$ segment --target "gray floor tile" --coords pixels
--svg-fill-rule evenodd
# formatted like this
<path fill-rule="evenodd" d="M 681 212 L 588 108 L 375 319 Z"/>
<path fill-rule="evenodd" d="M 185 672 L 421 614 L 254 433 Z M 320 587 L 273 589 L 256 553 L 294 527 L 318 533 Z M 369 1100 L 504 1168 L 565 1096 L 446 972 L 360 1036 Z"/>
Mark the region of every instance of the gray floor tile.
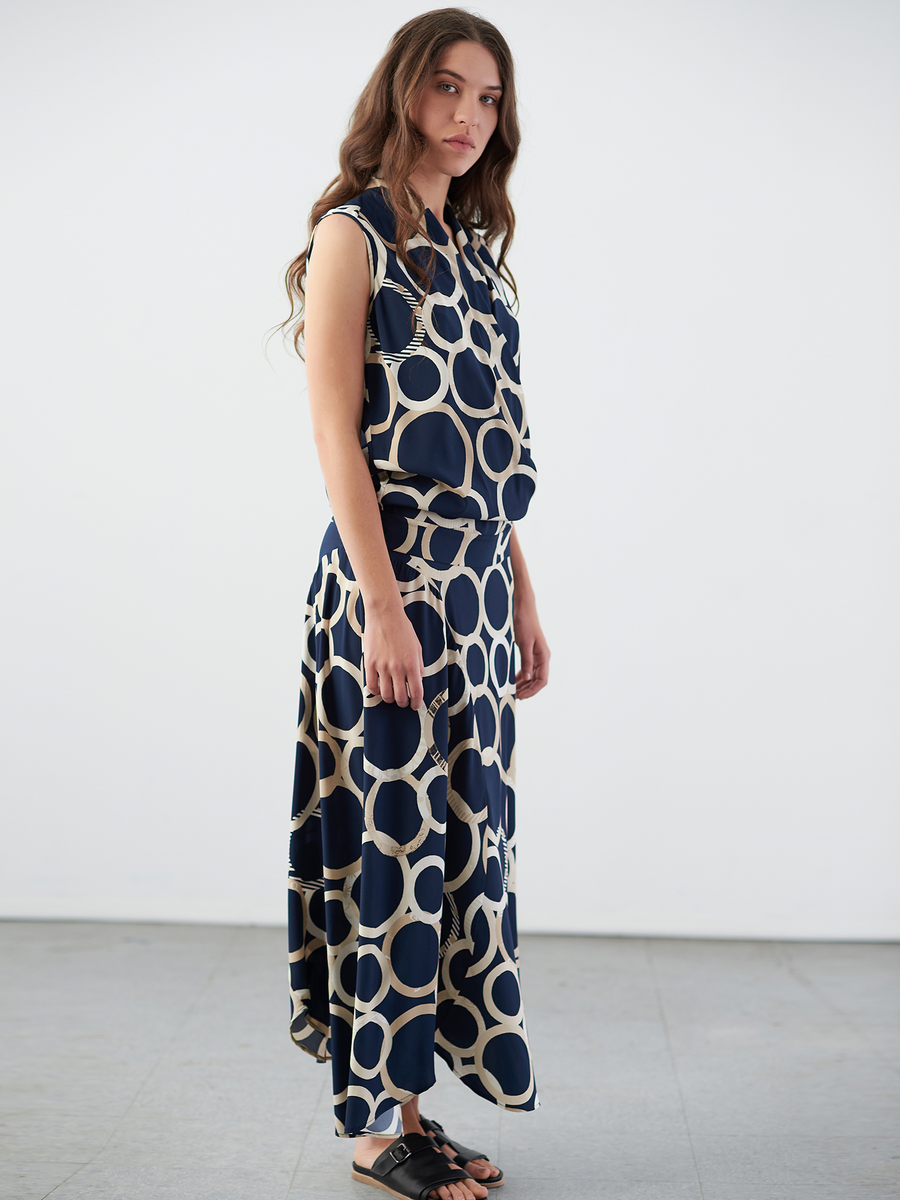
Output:
<path fill-rule="evenodd" d="M 785 1062 L 777 1056 L 759 1055 L 755 1058 L 722 1058 L 717 1062 L 679 1063 L 679 1075 L 689 1126 L 695 1135 L 712 1134 L 795 1135 L 891 1137 L 900 1127 L 900 1076 L 878 1064 L 833 1061 L 824 1054 L 817 1060 L 814 1055 Z"/>
<path fill-rule="evenodd" d="M 577 1043 L 553 1046 L 550 1039 L 532 1039 L 539 1095 L 542 1106 L 561 1112 L 579 1104 L 579 1097 L 591 1095 L 591 1110 L 605 1126 L 631 1129 L 636 1118 L 647 1118 L 656 1128 L 676 1122 L 679 1130 L 683 1123 L 680 1095 L 671 1057 L 658 1027 L 650 1026 L 645 1033 L 632 1027 L 597 1039 L 586 1037 L 580 1052 Z"/>
<path fill-rule="evenodd" d="M 881 1018 L 897 1027 L 900 1019 L 896 998 L 900 993 L 900 946 L 888 943 L 785 943 L 779 948 L 799 977 L 818 989 L 840 1010 L 868 1021 Z"/>
<path fill-rule="evenodd" d="M 703 1200 L 698 1185 L 664 1184 L 628 1181 L 610 1185 L 558 1173 L 553 1178 L 535 1179 L 508 1177 L 503 1187 L 490 1192 L 489 1196 L 505 1200 Z M 287 1200 L 366 1200 L 368 1196 L 377 1197 L 380 1193 L 352 1180 L 348 1171 L 345 1176 L 297 1172 Z"/>
<path fill-rule="evenodd" d="M 79 1169 L 82 1164 L 61 1162 L 29 1162 L 12 1160 L 5 1157 L 0 1163 L 0 1195 L 5 1200 L 42 1200 L 49 1192 Z"/>
<path fill-rule="evenodd" d="M 288 1048 L 282 1060 L 274 1063 L 262 1056 L 255 1061 L 232 1063 L 220 1060 L 164 1058 L 143 1086 L 134 1106 L 140 1110 L 171 1109 L 186 1106 L 196 1111 L 208 1111 L 211 1116 L 227 1114 L 249 1114 L 258 1110 L 270 1112 L 282 1107 L 291 1110 L 301 1104 L 305 1107 L 316 1104 L 325 1074 L 314 1069 L 308 1073 L 299 1069 L 305 1065 L 300 1060 L 300 1051 Z"/>
<path fill-rule="evenodd" d="M 109 1167 L 117 1166 L 126 1169 L 134 1167 L 181 1170 L 189 1168 L 219 1169 L 243 1167 L 257 1169 L 275 1168 L 292 1170 L 297 1161 L 304 1134 L 301 1120 L 295 1114 L 273 1115 L 269 1118 L 212 1120 L 207 1113 L 194 1117 L 181 1110 L 173 1116 L 159 1114 L 121 1125 L 103 1151 L 98 1161 Z"/>
<path fill-rule="evenodd" d="M 299 1169 L 304 1175 L 317 1176 L 343 1176 L 349 1172 L 353 1156 L 353 1139 L 339 1137 L 335 1135 L 333 1122 L 330 1118 L 330 1111 L 320 1111 L 318 1118 L 311 1126 L 302 1145 L 302 1151 L 299 1158 Z"/>
<path fill-rule="evenodd" d="M 734 1183 L 762 1186 L 788 1185 L 797 1186 L 843 1186 L 850 1196 L 855 1187 L 900 1187 L 900 1135 L 891 1139 L 840 1137 L 707 1137 L 694 1135 L 693 1142 L 700 1178 L 705 1188 Z"/>
<path fill-rule="evenodd" d="M 532 1019 L 529 1015 L 529 1041 L 535 1053 L 542 1055 L 541 1076 L 570 1071 L 581 1063 L 579 1070 L 589 1073 L 596 1071 L 604 1060 L 626 1059 L 655 1067 L 665 1073 L 672 1073 L 666 1031 L 659 1018 L 649 1021 L 617 1019 L 602 1020 L 587 1005 L 580 1017 L 574 1015 L 565 1019 L 551 1019 L 540 1009 Z"/>
<path fill-rule="evenodd" d="M 542 937 L 531 935 L 523 937 L 520 946 L 522 983 L 530 1022 L 532 1008 L 553 1021 L 572 1013 L 578 1016 L 590 1011 L 599 1024 L 618 1020 L 657 1022 L 658 1012 L 652 968 L 643 939 L 625 939 L 585 937 Z M 573 971 L 573 963 L 577 963 L 577 971 Z"/>
<path fill-rule="evenodd" d="M 13 1159 L 35 1163 L 44 1162 L 70 1162 L 85 1163 L 102 1150 L 120 1118 L 120 1111 L 85 1111 L 76 1106 L 55 1108 L 48 1106 L 5 1111 L 0 1116 L 0 1160 Z"/>
<path fill-rule="evenodd" d="M 900 1194 L 900 1190 L 890 1186 L 878 1185 L 857 1185 L 849 1192 L 846 1184 L 788 1185 L 772 1185 L 722 1184 L 703 1187 L 703 1200 L 895 1200 Z"/>
<path fill-rule="evenodd" d="M 138 1093 L 153 1068 L 154 1060 L 141 1057 L 132 1065 L 120 1060 L 127 1051 L 120 1049 L 108 1058 L 94 1056 L 85 1061 L 76 1051 L 70 1059 L 66 1047 L 60 1047 L 55 1053 L 37 1052 L 31 1060 L 0 1065 L 0 1073 L 3 1079 L 3 1104 L 9 1107 L 51 1108 L 55 1110 L 67 1108 L 83 1109 L 85 1103 L 91 1111 L 123 1112 Z"/>
<path fill-rule="evenodd" d="M 476 1097 L 439 1062 L 436 1085 L 422 1098 L 422 1109 L 464 1143 L 483 1148 L 509 1180 L 497 1200 L 606 1200 L 700 1200 L 698 1168 L 705 1200 L 878 1200 L 899 1196 L 897 1132 L 900 1121 L 900 1028 L 897 1006 L 900 948 L 891 946 L 530 936 L 522 939 L 522 971 L 541 1107 L 535 1114 L 507 1114 Z M 0 1190 L 3 1200 L 37 1200 L 51 1190 L 64 1200 L 214 1197 L 218 1200 L 338 1200 L 369 1195 L 349 1177 L 353 1142 L 334 1137 L 329 1070 L 293 1048 L 286 1033 L 285 930 L 136 924 L 0 922 L 5 1000 L 0 1029 L 0 1147 L 6 1159 Z M 589 1129 L 572 1164 L 572 1124 Z M 61 1016 L 56 980 L 66 980 L 66 1007 Z"/>
<path fill-rule="evenodd" d="M 512 1179 L 504 1186 L 502 1194 L 505 1200 L 704 1200 L 698 1184 L 660 1183 L 623 1180 L 612 1184 L 601 1181 L 587 1180 L 560 1173 L 550 1179 Z"/>
<path fill-rule="evenodd" d="M 369 1196 L 375 1197 L 378 1193 L 376 1189 L 366 1190 L 351 1178 L 348 1165 L 343 1174 L 320 1174 L 304 1171 L 300 1171 L 294 1176 L 286 1200 L 352 1200 L 365 1200 Z"/>
<path fill-rule="evenodd" d="M 292 1173 L 288 1170 L 239 1167 L 219 1168 L 181 1168 L 95 1163 L 85 1167 L 53 1191 L 53 1200 L 275 1200 L 287 1195 Z"/>
<path fill-rule="evenodd" d="M 627 1134 L 639 1130 L 646 1135 L 679 1135 L 685 1131 L 684 1116 L 677 1092 L 643 1085 L 640 1080 L 630 1082 L 624 1079 L 608 1078 L 600 1081 L 601 1086 L 558 1092 L 554 1089 L 544 1089 L 541 1093 L 542 1113 L 555 1124 L 565 1125 L 590 1120 L 591 1127 L 598 1132 Z"/>
<path fill-rule="evenodd" d="M 497 1163 L 516 1178 L 553 1179 L 564 1163 L 566 1178 L 602 1181 L 606 1183 L 631 1182 L 693 1184 L 698 1179 L 688 1135 L 657 1134 L 651 1137 L 641 1133 L 598 1133 L 591 1128 L 590 1137 L 579 1138 L 576 1156 L 572 1152 L 573 1140 L 570 1122 L 556 1123 L 549 1120 L 540 1121 L 541 1113 L 536 1113 L 530 1126 L 513 1131 L 503 1128 Z"/>
<path fill-rule="evenodd" d="M 900 1073 L 900 1031 L 892 1027 L 880 1026 L 874 1022 L 866 1025 L 863 1031 L 863 1035 L 869 1043 L 873 1053 L 892 1068 L 896 1072 Z"/>

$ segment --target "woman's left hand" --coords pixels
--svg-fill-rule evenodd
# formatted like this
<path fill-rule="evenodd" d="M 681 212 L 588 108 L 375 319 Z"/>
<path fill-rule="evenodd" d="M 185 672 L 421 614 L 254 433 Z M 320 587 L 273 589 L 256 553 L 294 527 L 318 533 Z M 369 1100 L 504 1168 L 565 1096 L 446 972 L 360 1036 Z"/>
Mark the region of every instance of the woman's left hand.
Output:
<path fill-rule="evenodd" d="M 521 666 L 515 677 L 516 699 L 525 699 L 539 692 L 548 683 L 550 650 L 538 620 L 536 608 L 533 603 L 525 602 L 516 606 L 514 613 L 514 637 L 519 650 Z"/>

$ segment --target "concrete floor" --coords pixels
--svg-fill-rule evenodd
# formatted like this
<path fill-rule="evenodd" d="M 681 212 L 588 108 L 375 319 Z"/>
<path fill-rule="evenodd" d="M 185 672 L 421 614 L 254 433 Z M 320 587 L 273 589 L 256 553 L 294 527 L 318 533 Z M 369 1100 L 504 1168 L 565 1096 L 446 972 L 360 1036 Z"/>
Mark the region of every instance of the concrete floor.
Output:
<path fill-rule="evenodd" d="M 522 946 L 522 973 L 542 1107 L 536 1114 L 504 1114 L 475 1097 L 438 1062 L 439 1082 L 421 1106 L 465 1142 L 479 1145 L 504 1167 L 508 1181 L 497 1200 L 849 1200 L 900 1197 L 900 946 L 557 937 L 525 937 Z M 269 928 L 61 922 L 0 922 L 3 1003 L 0 1072 L 0 1197 L 4 1200 L 157 1200 L 363 1200 L 376 1194 L 348 1176 L 352 1145 L 333 1136 L 329 1071 L 293 1047 L 288 1038 L 284 931 Z"/>

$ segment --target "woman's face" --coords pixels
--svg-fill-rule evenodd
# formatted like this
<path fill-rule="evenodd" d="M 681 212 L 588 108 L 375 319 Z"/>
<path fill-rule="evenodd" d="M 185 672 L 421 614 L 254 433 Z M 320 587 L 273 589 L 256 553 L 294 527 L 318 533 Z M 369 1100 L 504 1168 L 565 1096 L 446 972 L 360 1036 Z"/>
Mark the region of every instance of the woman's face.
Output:
<path fill-rule="evenodd" d="M 468 41 L 457 41 L 443 52 L 431 79 L 414 105 L 411 113 L 412 121 L 428 140 L 429 148 L 423 165 L 451 177 L 459 177 L 478 160 L 497 125 L 501 90 L 501 79 L 495 58 L 484 46 Z"/>

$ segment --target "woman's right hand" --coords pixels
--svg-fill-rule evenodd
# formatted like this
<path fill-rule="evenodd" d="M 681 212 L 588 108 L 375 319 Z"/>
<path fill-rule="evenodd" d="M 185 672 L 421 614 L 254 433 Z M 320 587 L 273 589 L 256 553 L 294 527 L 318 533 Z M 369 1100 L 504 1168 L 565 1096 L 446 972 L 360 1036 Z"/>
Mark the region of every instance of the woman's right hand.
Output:
<path fill-rule="evenodd" d="M 366 685 L 371 695 L 380 695 L 385 702 L 395 702 L 401 707 L 420 708 L 424 698 L 424 663 L 421 644 L 413 626 L 405 612 L 401 602 L 383 610 L 366 607 L 363 640 L 363 655 Z"/>

